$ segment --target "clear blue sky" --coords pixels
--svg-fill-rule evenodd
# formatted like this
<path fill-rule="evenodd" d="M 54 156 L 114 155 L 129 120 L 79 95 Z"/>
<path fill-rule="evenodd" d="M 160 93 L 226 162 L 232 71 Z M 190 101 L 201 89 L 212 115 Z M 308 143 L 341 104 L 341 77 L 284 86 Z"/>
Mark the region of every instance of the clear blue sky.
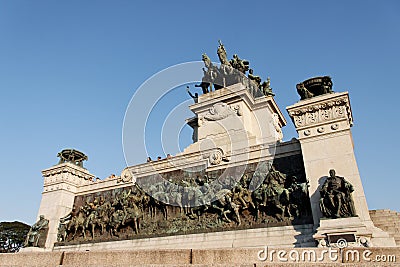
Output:
<path fill-rule="evenodd" d="M 113 173 L 118 175 L 125 166 L 122 145 L 122 126 L 125 110 L 135 90 L 147 79 L 160 70 L 179 63 L 201 60 L 201 54 L 205 52 L 217 62 L 216 50 L 218 38 L 223 41 L 230 57 L 235 53 L 249 61 L 255 73 L 265 78 L 270 75 L 277 102 L 289 122 L 284 129 L 285 141 L 297 136 L 284 108 L 300 100 L 295 88 L 295 84 L 312 76 L 331 75 L 335 91 L 349 91 L 354 115 L 353 137 L 359 169 L 370 209 L 385 208 L 399 210 L 400 194 L 399 156 L 399 120 L 396 110 L 400 97 L 399 77 L 400 49 L 400 1 L 260 1 L 256 2 L 228 1 L 38 1 L 0 0 L 0 116 L 1 138 L 0 175 L 1 179 L 0 210 L 0 221 L 18 220 L 31 224 L 35 221 L 40 202 L 43 183 L 40 171 L 57 163 L 56 153 L 65 148 L 76 148 L 90 156 L 86 166 L 96 176 L 103 178 Z M 189 98 L 183 90 L 183 98 Z"/>

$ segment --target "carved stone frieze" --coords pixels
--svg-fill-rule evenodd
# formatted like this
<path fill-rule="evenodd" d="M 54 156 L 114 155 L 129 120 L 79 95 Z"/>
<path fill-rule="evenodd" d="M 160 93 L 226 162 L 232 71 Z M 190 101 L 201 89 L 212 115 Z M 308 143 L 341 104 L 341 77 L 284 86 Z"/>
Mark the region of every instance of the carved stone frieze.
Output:
<path fill-rule="evenodd" d="M 344 118 L 348 120 L 349 124 L 352 125 L 352 118 L 349 101 L 347 95 L 334 99 L 328 99 L 323 102 L 314 103 L 310 103 L 310 105 L 303 105 L 293 109 L 289 110 L 289 114 L 291 117 L 296 127 L 296 128 L 300 128 L 316 124 L 323 123 L 340 119 Z M 318 132 L 325 131 L 321 128 L 318 128 Z M 335 130 L 335 128 L 337 125 L 331 128 Z"/>
<path fill-rule="evenodd" d="M 46 186 L 63 182 L 71 183 L 76 185 L 80 185 L 89 183 L 93 181 L 95 177 L 86 170 L 78 167 L 76 167 L 69 163 L 63 163 L 65 164 L 57 165 L 52 168 L 42 171 L 42 174 L 44 178 L 44 186 Z"/>

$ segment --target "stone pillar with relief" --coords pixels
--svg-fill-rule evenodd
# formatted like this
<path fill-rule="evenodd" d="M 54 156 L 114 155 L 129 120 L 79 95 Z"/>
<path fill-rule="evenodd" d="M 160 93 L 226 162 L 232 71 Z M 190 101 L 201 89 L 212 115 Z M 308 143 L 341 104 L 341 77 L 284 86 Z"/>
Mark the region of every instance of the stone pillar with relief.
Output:
<path fill-rule="evenodd" d="M 83 167 L 82 161 L 76 160 L 77 156 L 75 155 L 75 159 L 63 157 L 60 151 L 59 156 L 61 156 L 60 163 L 42 171 L 42 174 L 44 178 L 44 188 L 40 206 L 38 216 L 42 215 L 49 220 L 49 229 L 45 245 L 46 250 L 51 250 L 57 240 L 58 229 L 60 221 L 60 218 L 71 212 L 74 202 L 75 196 L 80 186 L 91 183 L 95 176 L 89 173 L 89 171 Z M 66 154 L 76 154 L 81 152 L 74 150 L 64 150 Z"/>
<path fill-rule="evenodd" d="M 375 227 L 370 218 L 367 204 L 354 153 L 352 136 L 350 128 L 353 124 L 353 119 L 348 92 L 336 93 L 332 92 L 306 98 L 286 108 L 297 130 L 302 151 L 306 174 L 310 184 L 309 190 L 315 230 L 314 238 L 318 241 L 319 246 L 340 246 L 339 239 L 351 246 L 395 246 L 394 240 L 385 232 Z M 320 193 L 331 169 L 335 170 L 337 175 L 344 178 L 346 182 L 352 186 L 351 198 L 355 204 L 352 204 L 354 211 L 350 216 L 332 216 L 326 219 L 321 210 L 321 198 Z"/>

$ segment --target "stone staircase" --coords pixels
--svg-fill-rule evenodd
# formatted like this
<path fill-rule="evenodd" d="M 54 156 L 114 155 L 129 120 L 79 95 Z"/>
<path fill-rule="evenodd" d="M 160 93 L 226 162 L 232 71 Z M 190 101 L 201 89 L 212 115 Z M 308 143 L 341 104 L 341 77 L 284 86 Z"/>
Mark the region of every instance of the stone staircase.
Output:
<path fill-rule="evenodd" d="M 377 227 L 385 231 L 392 237 L 394 237 L 397 246 L 400 246 L 400 212 L 398 212 L 386 209 L 382 209 L 384 210 L 371 210 L 369 211 L 371 219 L 376 227 Z"/>

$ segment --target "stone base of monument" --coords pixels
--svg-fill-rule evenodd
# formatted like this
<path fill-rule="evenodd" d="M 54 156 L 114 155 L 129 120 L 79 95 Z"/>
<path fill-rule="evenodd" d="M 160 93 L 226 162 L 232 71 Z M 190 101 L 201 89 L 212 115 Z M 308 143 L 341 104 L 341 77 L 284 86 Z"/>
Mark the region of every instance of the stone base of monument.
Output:
<path fill-rule="evenodd" d="M 158 249 L 139 250 L 101 251 L 60 252 L 38 253 L 31 252 L 7 254 L 0 254 L 0 266 L 114 266 L 198 266 L 220 266 L 250 266 L 254 267 L 263 266 L 294 266 L 298 267 L 309 266 L 399 266 L 400 258 L 400 250 L 397 248 L 345 248 L 341 249 L 335 248 L 272 248 L 264 246 L 259 248 L 239 249 L 171 249 L 166 250 Z"/>
<path fill-rule="evenodd" d="M 333 219 L 321 219 L 319 226 L 313 236 L 318 243 L 318 247 L 354 247 L 389 246 L 396 246 L 394 239 L 389 236 L 389 234 L 373 226 L 372 222 L 368 225 L 360 220 L 358 216 L 354 217 Z"/>
<path fill-rule="evenodd" d="M 25 248 L 21 248 L 19 252 L 47 252 L 52 251 L 52 249 L 35 247 L 23 247 Z"/>
<path fill-rule="evenodd" d="M 70 245 L 57 245 L 52 249 L 55 251 L 78 251 L 119 250 L 157 249 L 198 249 L 235 248 L 256 248 L 265 246 L 272 247 L 316 247 L 315 241 L 312 237 L 313 231 L 313 224 L 308 225 L 288 226 L 260 228 L 241 230 L 194 234 L 135 239 L 119 241 L 100 242 L 92 243 L 88 242 Z"/>

